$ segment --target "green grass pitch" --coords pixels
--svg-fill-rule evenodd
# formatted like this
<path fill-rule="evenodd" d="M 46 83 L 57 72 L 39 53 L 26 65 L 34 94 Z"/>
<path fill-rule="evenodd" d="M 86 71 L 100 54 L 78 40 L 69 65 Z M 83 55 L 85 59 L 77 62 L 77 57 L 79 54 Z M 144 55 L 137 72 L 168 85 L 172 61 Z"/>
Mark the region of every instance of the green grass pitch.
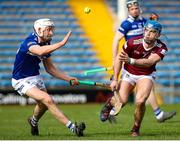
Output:
<path fill-rule="evenodd" d="M 129 103 L 126 107 L 125 106 L 117 117 L 117 124 L 111 124 L 107 122 L 103 123 L 99 120 L 99 112 L 103 104 L 61 104 L 63 105 L 58 105 L 64 112 L 72 121 L 84 121 L 86 124 L 87 128 L 86 128 L 84 137 L 77 137 L 69 131 L 66 127 L 61 124 L 59 124 L 57 120 L 53 118 L 51 114 L 48 111 L 45 115 L 39 122 L 40 136 L 30 136 L 30 128 L 27 122 L 27 117 L 31 115 L 33 110 L 34 106 L 25 106 L 9 105 L 11 106 L 3 105 L 0 106 L 0 140 L 61 140 L 133 140 L 172 140 L 170 139 L 176 140 L 180 140 L 180 119 L 179 115 L 180 111 L 180 105 L 176 104 L 172 105 L 162 105 L 161 108 L 167 111 L 173 110 L 177 110 L 177 115 L 173 119 L 169 120 L 164 123 L 157 123 L 151 108 L 148 105 L 146 112 L 142 125 L 141 130 L 141 137 L 130 137 L 130 130 L 133 124 L 133 119 L 134 105 Z"/>

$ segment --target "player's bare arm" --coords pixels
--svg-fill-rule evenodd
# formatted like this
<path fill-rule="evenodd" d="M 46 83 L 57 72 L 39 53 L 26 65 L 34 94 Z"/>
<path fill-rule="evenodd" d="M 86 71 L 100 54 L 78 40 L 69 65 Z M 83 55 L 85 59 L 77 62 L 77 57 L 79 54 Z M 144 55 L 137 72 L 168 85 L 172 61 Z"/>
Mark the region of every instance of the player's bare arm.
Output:
<path fill-rule="evenodd" d="M 113 46 L 112 44 L 113 50 L 113 66 L 115 61 L 115 60 L 118 53 L 119 45 L 120 40 L 125 36 L 121 33 L 122 32 L 117 31 L 114 37 L 113 42 Z"/>
<path fill-rule="evenodd" d="M 119 89 L 118 88 L 118 80 L 121 68 L 122 68 L 122 61 L 119 61 L 118 56 L 116 56 L 116 58 L 114 68 L 114 78 L 110 86 L 112 91 Z"/>
<path fill-rule="evenodd" d="M 48 58 L 43 60 L 43 64 L 45 68 L 46 72 L 55 77 L 59 79 L 62 79 L 68 82 L 70 82 L 70 80 L 73 80 L 78 83 L 78 82 L 77 78 L 68 76 L 68 75 L 57 69 L 53 63 L 52 62 L 51 57 Z"/>
<path fill-rule="evenodd" d="M 54 44 L 50 45 L 38 46 L 40 45 L 32 45 L 29 49 L 29 51 L 33 54 L 40 56 L 45 55 L 51 53 L 56 50 L 60 48 L 65 45 L 69 38 L 71 34 L 71 31 L 69 31 L 66 35 L 63 40 Z"/>
<path fill-rule="evenodd" d="M 161 57 L 157 54 L 153 53 L 155 54 L 152 54 L 147 58 L 138 59 L 130 58 L 127 53 L 126 53 L 123 51 L 122 51 L 119 56 L 118 59 L 123 62 L 129 63 L 135 66 L 144 67 L 150 67 L 155 64 L 161 60 Z"/>
<path fill-rule="evenodd" d="M 135 59 L 134 64 L 136 66 L 145 67 L 149 67 L 157 63 L 161 60 L 161 57 L 157 54 L 153 54 L 148 57 L 150 58 L 144 59 Z"/>

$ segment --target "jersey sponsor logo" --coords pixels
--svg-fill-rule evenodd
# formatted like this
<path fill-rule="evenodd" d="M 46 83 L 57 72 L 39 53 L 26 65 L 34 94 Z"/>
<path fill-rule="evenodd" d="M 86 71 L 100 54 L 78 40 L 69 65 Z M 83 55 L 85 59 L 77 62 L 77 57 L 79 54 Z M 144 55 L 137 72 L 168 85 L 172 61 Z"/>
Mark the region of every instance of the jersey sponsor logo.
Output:
<path fill-rule="evenodd" d="M 132 28 L 137 28 L 137 25 L 132 25 Z"/>
<path fill-rule="evenodd" d="M 132 29 L 134 30 L 130 30 L 127 34 L 128 36 L 132 36 L 139 35 L 143 34 L 143 29 Z"/>
<path fill-rule="evenodd" d="M 140 55 L 139 54 L 141 53 L 139 51 L 135 50 L 134 49 L 134 54 Z"/>
<path fill-rule="evenodd" d="M 138 39 L 133 41 L 133 45 L 136 45 L 142 43 L 143 40 L 142 39 Z"/>

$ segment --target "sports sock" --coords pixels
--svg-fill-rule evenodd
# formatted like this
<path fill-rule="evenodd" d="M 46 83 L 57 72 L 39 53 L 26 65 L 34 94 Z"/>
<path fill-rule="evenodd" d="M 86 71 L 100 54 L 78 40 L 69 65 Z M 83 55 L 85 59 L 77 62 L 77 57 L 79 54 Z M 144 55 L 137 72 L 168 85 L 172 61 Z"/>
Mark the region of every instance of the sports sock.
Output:
<path fill-rule="evenodd" d="M 37 126 L 38 122 L 38 120 L 33 116 L 31 119 L 31 123 L 33 126 Z"/>
<path fill-rule="evenodd" d="M 65 124 L 67 125 L 65 126 L 69 128 L 71 132 L 74 132 L 75 128 L 75 124 L 70 121 L 67 122 L 69 123 Z"/>
<path fill-rule="evenodd" d="M 163 114 L 163 112 L 159 107 L 155 110 L 154 111 L 155 115 L 157 119 L 158 119 L 162 118 Z"/>

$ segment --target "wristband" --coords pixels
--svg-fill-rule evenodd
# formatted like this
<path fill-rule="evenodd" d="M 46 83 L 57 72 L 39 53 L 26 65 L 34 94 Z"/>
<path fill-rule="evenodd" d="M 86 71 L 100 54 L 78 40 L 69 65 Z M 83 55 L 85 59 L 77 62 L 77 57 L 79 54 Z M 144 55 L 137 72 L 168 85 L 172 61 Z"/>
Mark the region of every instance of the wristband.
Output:
<path fill-rule="evenodd" d="M 135 63 L 135 59 L 131 58 L 129 58 L 129 64 L 134 65 Z"/>

